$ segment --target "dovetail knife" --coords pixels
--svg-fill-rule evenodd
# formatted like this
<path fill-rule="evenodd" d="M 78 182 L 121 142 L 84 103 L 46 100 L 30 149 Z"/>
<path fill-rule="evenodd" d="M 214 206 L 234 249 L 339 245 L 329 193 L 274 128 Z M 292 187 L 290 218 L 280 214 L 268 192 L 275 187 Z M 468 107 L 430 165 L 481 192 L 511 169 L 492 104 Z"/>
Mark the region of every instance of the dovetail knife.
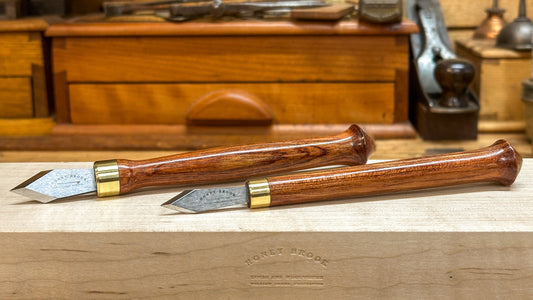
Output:
<path fill-rule="evenodd" d="M 438 155 L 357 166 L 314 172 L 293 174 L 248 181 L 246 185 L 226 188 L 214 188 L 185 191 L 161 206 L 186 213 L 196 213 L 213 210 L 244 207 L 257 208 L 343 198 L 390 193 L 419 189 L 440 187 L 479 182 L 497 182 L 504 185 L 512 185 L 520 170 L 522 158 L 508 142 L 500 140 L 490 146 L 477 150 Z"/>
<path fill-rule="evenodd" d="M 354 165 L 366 163 L 368 157 L 374 150 L 374 141 L 358 125 L 352 125 L 345 131 L 337 135 L 290 141 L 239 146 L 213 148 L 152 159 L 135 161 L 120 159 L 95 162 L 93 169 L 59 169 L 40 172 L 11 190 L 14 192 L 44 203 L 77 195 L 96 192 L 98 197 L 112 196 L 126 193 L 143 187 L 175 185 L 185 186 L 244 180 L 253 176 L 279 173 L 331 165 Z"/>

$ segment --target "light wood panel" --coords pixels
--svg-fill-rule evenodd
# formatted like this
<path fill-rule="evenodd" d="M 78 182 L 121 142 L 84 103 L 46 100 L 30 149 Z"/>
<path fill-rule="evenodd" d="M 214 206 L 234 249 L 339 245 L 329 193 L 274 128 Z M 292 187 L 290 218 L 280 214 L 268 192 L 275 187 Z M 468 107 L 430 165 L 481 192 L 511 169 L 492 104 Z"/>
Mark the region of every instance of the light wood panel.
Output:
<path fill-rule="evenodd" d="M 0 32 L 0 43 L 3 45 L 0 48 L 0 57 L 5 58 L 0 60 L 0 76 L 32 76 L 32 64 L 43 65 L 43 51 L 41 41 L 41 36 L 39 32 Z"/>
<path fill-rule="evenodd" d="M 456 44 L 458 55 L 469 60 L 475 65 L 477 72 L 472 87 L 478 95 L 481 103 L 480 108 L 479 125 L 479 130 L 496 130 L 500 131 L 511 130 L 524 130 L 525 126 L 524 117 L 524 107 L 521 99 L 522 87 L 521 85 L 522 81 L 530 76 L 531 56 L 531 52 L 519 52 L 495 47 L 495 41 L 474 40 L 467 39 L 465 40 L 458 40 Z"/>
<path fill-rule="evenodd" d="M 7 190 L 42 169 L 90 167 L 92 163 L 64 163 L 0 164 L 0 174 L 8 174 L 0 184 L 0 238 L 3 243 L 0 249 L 0 298 L 17 299 L 40 298 L 82 298 L 92 299 L 171 298 L 292 299 L 297 298 L 360 299 L 377 298 L 384 299 L 417 298 L 445 299 L 454 298 L 528 298 L 532 291 L 530 285 L 533 267 L 533 241 L 532 237 L 533 203 L 529 198 L 533 192 L 529 180 L 533 174 L 533 161 L 526 159 L 516 183 L 510 188 L 491 185 L 479 185 L 364 198 L 252 211 L 246 209 L 195 215 L 176 214 L 158 205 L 177 193 L 176 189 L 151 190 L 105 201 L 95 201 L 91 196 L 46 205 L 27 201 L 21 196 L 12 193 Z"/>
<path fill-rule="evenodd" d="M 185 124 L 187 112 L 192 108 L 193 103 L 211 91 L 230 89 L 243 90 L 256 96 L 264 102 L 272 112 L 275 123 L 286 124 L 305 124 L 316 123 L 320 124 L 359 123 L 380 123 L 389 124 L 402 118 L 406 121 L 406 116 L 399 116 L 395 120 L 394 111 L 395 107 L 394 98 L 395 88 L 393 83 L 272 83 L 268 84 L 108 84 L 104 85 L 94 84 L 69 84 L 71 118 L 73 124 Z M 220 110 L 220 114 L 227 113 Z"/>
<path fill-rule="evenodd" d="M 56 124 L 52 118 L 6 118 L 4 119 L 0 119 L 0 135 L 5 136 L 16 136 L 20 137 L 39 136 L 44 136 L 52 134 L 53 129 Z"/>
<path fill-rule="evenodd" d="M 69 163 L 0 163 L 0 173 L 5 174 L 0 192 L 0 232 L 155 232 L 225 232 L 234 231 L 261 232 L 294 231 L 330 232 L 347 231 L 353 232 L 366 231 L 395 231 L 474 232 L 491 231 L 530 232 L 533 218 L 533 202 L 530 197 L 533 191 L 530 181 L 533 171 L 533 160 L 525 159 L 520 173 L 511 188 L 493 184 L 478 184 L 447 188 L 407 192 L 403 193 L 288 206 L 250 211 L 245 209 L 203 214 L 180 214 L 159 206 L 177 193 L 180 189 L 173 187 L 146 190 L 126 195 L 98 200 L 91 195 L 67 201 L 59 201 L 48 205 L 29 201 L 26 197 L 8 191 L 41 170 L 59 168 L 92 168 L 92 162 Z"/>
<path fill-rule="evenodd" d="M 0 23 L 0 32 L 16 32 L 20 31 L 24 32 L 33 31 L 42 31 L 46 30 L 49 24 L 49 21 L 57 20 L 57 18 L 49 16 L 46 21 L 44 18 L 26 18 L 14 20 L 2 20 Z"/>
<path fill-rule="evenodd" d="M 338 232 L 330 233 L 294 232 L 259 233 L 255 232 L 227 233 L 172 232 L 164 233 L 1 233 L 0 265 L 3 269 L 0 296 L 4 299 L 54 298 L 83 299 L 121 299 L 144 298 L 173 299 L 372 299 L 528 299 L 532 292 L 530 284 L 532 274 L 533 248 L 531 233 L 438 233 Z"/>
<path fill-rule="evenodd" d="M 239 82 L 320 81 L 394 81 L 396 69 L 407 69 L 406 59 L 407 43 L 401 43 L 393 36 L 376 36 L 370 37 L 356 36 L 228 36 L 192 37 L 180 36 L 178 37 L 101 37 L 97 38 L 77 37 L 69 38 L 63 41 L 55 39 L 53 43 L 54 72 L 67 71 L 67 82 Z"/>
<path fill-rule="evenodd" d="M 14 77 L 12 78 L 0 77 L 0 118 L 28 118 L 33 117 L 34 113 L 32 94 L 32 85 L 31 78 L 27 77 Z"/>

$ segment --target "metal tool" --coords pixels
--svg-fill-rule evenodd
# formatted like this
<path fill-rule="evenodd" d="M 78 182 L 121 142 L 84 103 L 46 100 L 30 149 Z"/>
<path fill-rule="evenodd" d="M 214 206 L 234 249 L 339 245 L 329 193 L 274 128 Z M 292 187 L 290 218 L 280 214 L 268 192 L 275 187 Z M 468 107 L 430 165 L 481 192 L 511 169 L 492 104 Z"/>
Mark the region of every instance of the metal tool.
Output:
<path fill-rule="evenodd" d="M 98 197 L 113 196 L 126 193 L 143 187 L 156 186 L 209 184 L 219 182 L 241 181 L 253 176 L 279 173 L 330 165 L 347 165 L 364 164 L 374 149 L 374 141 L 359 127 L 353 124 L 345 132 L 331 136 L 281 142 L 216 148 L 139 161 L 119 159 L 95 162 L 93 169 L 60 169 L 41 172 L 14 188 L 12 191 L 41 202 L 48 202 L 77 195 L 96 192 Z"/>
<path fill-rule="evenodd" d="M 532 46 L 533 22 L 527 17 L 526 12 L 526 7 L 525 0 L 520 0 L 519 7 L 519 16 L 511 23 L 502 28 L 497 37 L 496 45 L 499 47 L 511 49 L 516 50 L 531 50 Z"/>
<path fill-rule="evenodd" d="M 18 18 L 22 16 L 21 9 L 21 1 L 19 0 L 2 0 L 4 1 L 0 1 L 0 20 L 7 20 L 14 19 Z"/>
<path fill-rule="evenodd" d="M 403 0 L 360 0 L 358 4 L 359 6 L 359 18 L 361 21 L 373 23 L 397 23 L 401 22 L 402 17 L 403 13 Z"/>
<path fill-rule="evenodd" d="M 476 96 L 468 86 L 473 78 L 474 74 L 469 74 L 475 70 L 472 64 L 465 60 L 457 60 L 456 56 L 451 50 L 439 0 L 406 0 L 406 7 L 407 17 L 415 21 L 420 29 L 420 34 L 414 34 L 410 36 L 413 61 L 411 70 L 412 74 L 410 98 L 410 118 L 424 139 L 432 140 L 455 139 L 477 139 L 477 126 L 479 111 L 479 102 Z M 465 101 L 453 102 L 442 101 L 443 96 L 449 97 L 449 93 L 456 93 L 455 97 Z M 448 64 L 454 68 L 436 68 L 440 64 Z M 450 103 L 462 104 L 459 106 L 449 106 Z M 440 82 L 436 78 L 441 78 Z"/>
<path fill-rule="evenodd" d="M 486 9 L 487 16 L 480 25 L 475 31 L 473 37 L 475 39 L 495 39 L 498 34 L 501 30 L 507 23 L 503 17 L 505 10 L 498 7 L 498 0 L 493 0 L 493 4 L 491 8 Z"/>
<path fill-rule="evenodd" d="M 505 185 L 512 185 L 520 170 L 522 158 L 508 142 L 501 140 L 488 147 L 477 150 L 438 155 L 351 167 L 308 173 L 302 173 L 251 180 L 242 186 L 223 188 L 200 189 L 183 192 L 161 206 L 185 213 L 197 213 L 221 209 L 246 207 L 257 208 L 361 196 L 373 195 L 482 182 L 495 182 Z"/>
<path fill-rule="evenodd" d="M 287 13 L 293 8 L 310 8 L 328 6 L 326 2 L 315 0 L 286 1 L 244 2 L 237 2 L 225 3 L 220 0 L 215 0 L 208 4 L 197 4 L 193 5 L 181 4 L 174 4 L 170 5 L 170 15 L 167 19 L 171 21 L 185 21 L 202 17 L 207 16 L 218 18 L 225 16 L 233 16 L 241 18 L 246 18 L 262 16 L 264 13 L 273 11 Z"/>
<path fill-rule="evenodd" d="M 102 5 L 106 17 L 115 17 L 123 15 L 131 14 L 139 11 L 152 10 L 156 11 L 159 10 L 168 10 L 170 5 L 174 3 L 199 2 L 206 2 L 212 0 L 168 0 L 164 1 L 137 2 L 116 2 L 118 1 L 104 2 Z"/>
<path fill-rule="evenodd" d="M 336 3 L 329 6 L 312 8 L 304 8 L 300 9 L 296 8 L 290 10 L 290 19 L 300 20 L 313 21 L 337 21 L 348 16 L 352 14 L 355 9 L 355 5 L 347 3 Z"/>

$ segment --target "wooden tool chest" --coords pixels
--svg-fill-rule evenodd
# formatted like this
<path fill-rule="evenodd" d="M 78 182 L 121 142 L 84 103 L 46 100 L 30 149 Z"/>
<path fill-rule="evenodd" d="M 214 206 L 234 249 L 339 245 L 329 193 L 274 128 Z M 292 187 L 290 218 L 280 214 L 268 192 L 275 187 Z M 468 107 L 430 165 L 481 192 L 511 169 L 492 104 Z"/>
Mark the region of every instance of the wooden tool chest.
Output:
<path fill-rule="evenodd" d="M 259 135 L 264 135 L 258 126 L 272 133 L 291 125 L 297 131 L 308 132 L 319 126 L 324 130 L 338 131 L 339 127 L 352 123 L 367 124 L 382 136 L 413 136 L 414 132 L 408 123 L 407 115 L 408 57 L 408 34 L 418 31 L 416 25 L 410 21 L 388 26 L 367 25 L 352 21 L 332 22 L 249 21 L 227 22 L 194 22 L 177 24 L 165 22 L 133 23 L 72 22 L 52 25 L 46 33 L 52 40 L 53 74 L 58 127 L 56 131 L 61 134 L 77 133 L 92 134 L 111 131 L 118 125 L 123 134 L 135 134 L 139 128 L 157 133 L 161 126 L 171 127 L 182 136 L 194 130 L 226 134 L 232 129 L 255 127 Z M 211 146 L 220 142 L 212 142 L 207 138 L 202 145 Z"/>
<path fill-rule="evenodd" d="M 42 19 L 25 19 L 19 20 L 0 21 L 0 130 L 0 134 L 39 134 L 51 129 L 52 120 L 46 119 L 50 113 L 46 80 L 46 70 L 45 49 L 43 35 L 48 26 L 47 22 Z"/>
<path fill-rule="evenodd" d="M 472 61 L 476 68 L 476 76 L 473 82 L 473 88 L 479 96 L 480 102 L 479 131 L 486 132 L 524 131 L 525 126 L 523 104 L 521 100 L 522 81 L 530 77 L 531 63 L 531 51 L 516 51 L 495 47 L 495 40 L 482 40 L 460 39 L 456 41 L 457 54 Z"/>

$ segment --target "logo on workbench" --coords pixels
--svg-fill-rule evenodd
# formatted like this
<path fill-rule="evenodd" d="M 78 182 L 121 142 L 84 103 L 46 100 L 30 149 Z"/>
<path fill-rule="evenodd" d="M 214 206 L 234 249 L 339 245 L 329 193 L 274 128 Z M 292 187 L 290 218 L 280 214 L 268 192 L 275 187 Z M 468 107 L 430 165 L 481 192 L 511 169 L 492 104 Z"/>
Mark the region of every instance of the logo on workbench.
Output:
<path fill-rule="evenodd" d="M 323 256 L 319 255 L 312 251 L 307 249 L 293 247 L 289 248 L 277 247 L 279 248 L 272 248 L 261 251 L 247 257 L 244 262 L 248 266 L 260 265 L 262 262 L 268 268 L 250 268 L 254 272 L 248 275 L 248 280 L 249 286 L 258 288 L 279 287 L 304 288 L 323 288 L 326 283 L 326 272 L 329 261 Z M 294 259 L 308 261 L 309 263 L 295 265 L 290 262 Z M 280 258 L 289 264 L 279 264 Z M 318 266 L 318 268 L 308 269 L 312 265 Z M 276 261 L 269 261 L 276 259 Z"/>
<path fill-rule="evenodd" d="M 275 257 L 284 256 L 288 256 L 295 257 L 307 260 L 315 263 L 327 269 L 328 264 L 328 260 L 322 256 L 318 255 L 310 250 L 298 248 L 279 248 L 273 248 L 262 251 L 257 253 L 250 256 L 245 260 L 245 264 L 249 266 L 253 265 L 258 263 Z"/>

